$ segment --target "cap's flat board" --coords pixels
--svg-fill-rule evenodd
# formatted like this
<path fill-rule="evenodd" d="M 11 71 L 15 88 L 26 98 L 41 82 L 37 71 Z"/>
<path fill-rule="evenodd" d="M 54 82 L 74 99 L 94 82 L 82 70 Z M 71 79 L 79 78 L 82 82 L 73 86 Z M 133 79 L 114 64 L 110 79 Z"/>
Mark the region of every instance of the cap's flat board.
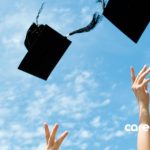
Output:
<path fill-rule="evenodd" d="M 42 33 L 38 38 L 30 50 L 26 55 L 22 61 L 18 68 L 19 69 L 33 75 L 43 79 L 46 80 L 52 71 L 63 55 L 71 43 L 68 39 L 57 32 L 51 28 L 47 26 L 45 26 L 45 28 Z"/>
<path fill-rule="evenodd" d="M 111 22 L 119 29 L 131 39 L 135 42 L 138 42 L 142 34 L 146 28 L 150 20 L 150 0 L 109 0 L 109 1 L 103 13 L 106 18 Z"/>

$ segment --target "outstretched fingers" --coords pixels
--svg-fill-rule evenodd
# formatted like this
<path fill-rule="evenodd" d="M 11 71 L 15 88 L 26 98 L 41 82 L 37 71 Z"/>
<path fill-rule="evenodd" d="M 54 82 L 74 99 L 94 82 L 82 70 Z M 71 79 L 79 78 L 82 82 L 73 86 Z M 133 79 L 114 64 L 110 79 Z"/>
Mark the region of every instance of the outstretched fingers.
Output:
<path fill-rule="evenodd" d="M 148 92 L 148 84 L 150 81 L 149 77 L 148 79 L 145 79 L 145 78 L 150 72 L 150 68 L 148 68 L 145 64 L 144 66 L 138 74 L 137 77 L 135 74 L 134 67 L 132 67 L 130 68 L 132 83 L 132 89 L 134 90 L 138 88 L 144 88 L 145 92 Z"/>
<path fill-rule="evenodd" d="M 139 78 L 141 75 L 142 73 L 143 75 L 143 71 L 144 73 L 147 69 L 147 67 L 148 66 L 144 65 L 140 72 L 138 74 L 136 78 L 136 80 L 139 80 Z"/>
<path fill-rule="evenodd" d="M 147 66 L 145 64 L 139 73 L 138 72 L 137 79 L 138 79 L 141 74 L 147 69 Z"/>
<path fill-rule="evenodd" d="M 132 67 L 130 68 L 131 74 L 132 83 L 134 83 L 134 82 L 136 78 L 135 71 L 134 72 L 134 67 Z"/>
<path fill-rule="evenodd" d="M 146 76 L 150 73 L 150 68 L 147 68 L 139 77 L 138 82 L 139 84 L 145 82 L 143 81 Z"/>
<path fill-rule="evenodd" d="M 68 133 L 69 132 L 65 131 L 56 142 L 56 149 L 59 149 L 60 146 L 68 134 Z"/>
<path fill-rule="evenodd" d="M 50 147 L 48 148 L 53 147 L 54 143 L 55 143 L 55 139 L 58 128 L 58 124 L 55 124 L 53 128 L 48 142 L 48 147 Z"/>
<path fill-rule="evenodd" d="M 50 133 L 49 129 L 48 124 L 44 124 L 45 132 L 45 136 L 47 144 L 46 146 L 46 150 L 58 150 L 60 146 L 68 134 L 68 132 L 66 131 L 62 134 L 61 135 L 59 139 L 57 141 L 56 139 L 56 135 L 59 127 L 58 124 L 55 124 L 53 127 L 52 131 Z"/>
<path fill-rule="evenodd" d="M 142 84 L 142 86 L 146 87 L 145 88 L 146 91 L 147 89 L 147 85 L 150 81 L 150 78 L 146 79 L 145 79 Z"/>
<path fill-rule="evenodd" d="M 145 78 L 150 72 L 150 68 L 148 68 L 145 64 L 144 66 L 138 74 L 137 77 L 135 74 L 134 67 L 132 67 L 130 68 L 131 74 L 132 84 L 138 84 L 136 85 L 140 84 L 144 85 L 143 84 L 145 85 L 145 82 L 147 83 L 146 81 L 148 80 L 145 81 Z"/>
<path fill-rule="evenodd" d="M 46 143 L 48 144 L 49 139 L 50 137 L 50 133 L 49 128 L 47 123 L 45 123 L 44 126 L 45 131 L 45 135 Z"/>

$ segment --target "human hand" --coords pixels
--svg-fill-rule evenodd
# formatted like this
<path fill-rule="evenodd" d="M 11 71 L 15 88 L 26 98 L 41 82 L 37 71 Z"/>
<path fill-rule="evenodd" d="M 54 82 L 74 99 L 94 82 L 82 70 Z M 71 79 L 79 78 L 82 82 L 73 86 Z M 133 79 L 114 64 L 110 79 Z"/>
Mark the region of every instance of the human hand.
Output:
<path fill-rule="evenodd" d="M 45 124 L 44 126 L 45 130 L 45 135 L 47 146 L 46 145 L 46 150 L 59 150 L 60 146 L 65 138 L 68 134 L 68 132 L 66 131 L 62 134 L 58 140 L 56 140 L 56 134 L 59 126 L 57 125 L 59 124 L 55 124 L 51 132 L 50 131 L 48 125 L 49 124 Z"/>
<path fill-rule="evenodd" d="M 135 68 L 131 67 L 131 71 L 132 85 L 132 89 L 136 97 L 140 108 L 148 108 L 149 104 L 149 99 L 148 84 L 150 82 L 150 78 L 146 79 L 145 78 L 150 72 L 150 68 L 148 68 L 145 64 L 144 66 L 138 74 L 136 77 L 134 69 Z"/>

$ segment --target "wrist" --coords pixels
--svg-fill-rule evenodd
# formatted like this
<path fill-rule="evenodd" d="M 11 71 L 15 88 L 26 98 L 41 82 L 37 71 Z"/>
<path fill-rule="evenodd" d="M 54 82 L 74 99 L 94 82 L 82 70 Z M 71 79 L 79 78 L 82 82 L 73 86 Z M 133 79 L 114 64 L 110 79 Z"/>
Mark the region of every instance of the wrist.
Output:
<path fill-rule="evenodd" d="M 139 123 L 141 124 L 142 123 L 146 124 L 150 124 L 150 122 L 149 117 L 150 119 L 149 111 L 149 107 L 145 106 L 141 106 L 139 109 Z"/>
<path fill-rule="evenodd" d="M 139 110 L 140 114 L 149 114 L 149 108 L 145 107 L 143 108 L 142 106 Z"/>
<path fill-rule="evenodd" d="M 147 106 L 139 106 L 139 110 L 140 114 L 145 113 L 145 114 L 149 114 L 149 107 Z"/>
<path fill-rule="evenodd" d="M 139 110 L 148 110 L 149 112 L 149 104 L 141 103 L 139 103 Z"/>

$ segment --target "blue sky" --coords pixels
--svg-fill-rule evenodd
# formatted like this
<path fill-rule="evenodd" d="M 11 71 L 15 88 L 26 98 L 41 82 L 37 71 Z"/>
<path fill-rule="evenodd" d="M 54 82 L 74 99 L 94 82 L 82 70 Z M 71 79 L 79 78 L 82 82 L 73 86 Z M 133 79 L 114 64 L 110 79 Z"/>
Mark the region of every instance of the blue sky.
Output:
<path fill-rule="evenodd" d="M 73 42 L 49 78 L 46 82 L 16 69 L 27 51 L 23 44 L 27 29 L 35 19 L 37 12 L 41 5 L 42 0 L 0 0 L 0 6 L 0 86 L 0 150 L 40 150 L 44 149 L 45 143 L 43 125 L 44 122 L 48 122 L 51 128 L 55 122 L 60 124 L 59 134 L 65 130 L 69 130 L 69 136 L 62 145 L 62 149 L 73 150 L 136 150 L 136 132 L 128 133 L 124 132 L 124 125 L 128 123 L 138 123 L 138 115 L 136 101 L 130 87 L 130 66 L 133 65 L 137 73 L 144 64 L 149 65 L 150 55 L 150 48 L 149 41 L 150 29 L 149 25 L 136 45 L 122 33 L 105 18 L 102 21 L 92 32 L 73 36 L 68 38 Z M 79 0 L 75 1 L 71 0 L 45 0 L 46 4 L 39 20 L 40 23 L 47 24 L 64 35 L 73 30 L 88 23 L 94 11 L 100 9 L 94 0 Z"/>

